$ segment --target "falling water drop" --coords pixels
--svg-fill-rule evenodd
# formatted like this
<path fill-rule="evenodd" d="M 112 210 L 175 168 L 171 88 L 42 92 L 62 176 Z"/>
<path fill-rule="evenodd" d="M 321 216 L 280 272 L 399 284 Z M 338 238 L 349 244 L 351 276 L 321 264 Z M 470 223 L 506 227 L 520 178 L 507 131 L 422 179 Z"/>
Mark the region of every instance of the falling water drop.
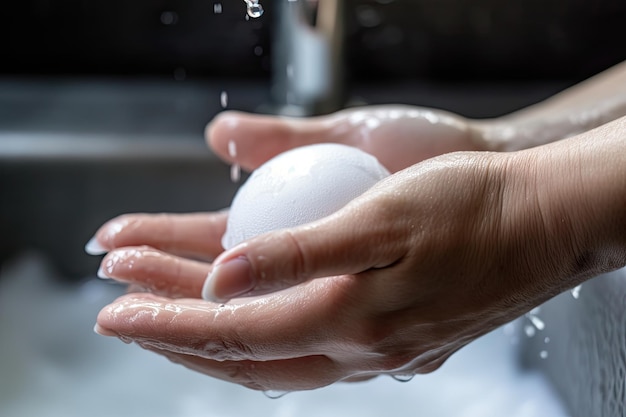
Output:
<path fill-rule="evenodd" d="M 526 325 L 524 328 L 524 331 L 527 337 L 529 337 L 529 338 L 534 336 L 536 332 L 535 327 L 534 327 L 530 325 Z"/>
<path fill-rule="evenodd" d="M 539 355 L 541 359 L 546 359 L 548 356 L 548 352 L 546 350 L 542 350 Z"/>
<path fill-rule="evenodd" d="M 227 107 L 228 103 L 228 95 L 226 91 L 222 91 L 220 95 L 220 103 L 222 108 L 224 109 Z"/>
<path fill-rule="evenodd" d="M 545 323 L 538 317 L 534 315 L 528 315 L 528 318 L 535 327 L 539 330 L 544 330 L 545 326 Z"/>
<path fill-rule="evenodd" d="M 239 164 L 235 163 L 230 167 L 230 176 L 232 183 L 236 183 L 240 180 L 241 176 L 241 168 Z M 236 158 L 237 152 L 236 143 L 231 139 L 228 143 L 228 153 L 231 158 Z"/>
<path fill-rule="evenodd" d="M 274 399 L 278 399 L 284 396 L 289 393 L 289 391 L 277 390 L 265 390 L 267 391 L 263 391 L 263 393 L 267 398 Z"/>
<path fill-rule="evenodd" d="M 410 382 L 414 377 L 414 375 L 412 374 L 406 374 L 402 375 L 391 375 L 392 378 L 399 382 L 404 382 L 402 383 Z"/>
<path fill-rule="evenodd" d="M 571 289 L 571 293 L 574 299 L 578 299 L 580 295 L 580 292 L 582 285 L 579 285 Z"/>
<path fill-rule="evenodd" d="M 221 3 L 215 3 L 214 6 L 214 14 L 221 14 L 223 9 Z"/>
<path fill-rule="evenodd" d="M 259 0 L 244 0 L 247 6 L 247 16 L 248 16 L 252 18 L 258 18 L 262 16 L 264 12 L 264 10 L 262 6 L 258 1 Z"/>
<path fill-rule="evenodd" d="M 178 23 L 178 14 L 174 11 L 165 11 L 161 13 L 160 18 L 162 24 L 167 26 L 174 25 Z"/>
<path fill-rule="evenodd" d="M 241 168 L 239 164 L 236 163 L 231 166 L 230 171 L 230 178 L 233 183 L 236 183 L 240 180 L 241 176 Z"/>

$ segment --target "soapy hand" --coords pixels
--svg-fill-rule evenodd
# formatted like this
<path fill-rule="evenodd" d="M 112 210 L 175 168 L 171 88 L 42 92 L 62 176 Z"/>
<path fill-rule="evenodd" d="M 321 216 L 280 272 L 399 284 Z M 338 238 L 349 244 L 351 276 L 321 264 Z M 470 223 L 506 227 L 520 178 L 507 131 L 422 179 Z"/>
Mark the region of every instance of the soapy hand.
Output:
<path fill-rule="evenodd" d="M 333 301 L 346 295 L 341 288 L 351 282 L 350 277 L 337 277 L 325 283 L 321 280 L 258 300 L 233 301 L 225 307 L 200 300 L 202 285 L 212 268 L 210 264 L 199 260 L 211 260 L 221 252 L 220 240 L 225 230 L 227 212 L 174 215 L 129 214 L 113 219 L 102 226 L 87 248 L 90 253 L 109 253 L 103 260 L 98 275 L 145 288 L 150 293 L 130 294 L 102 310 L 96 330 L 104 334 L 123 336 L 197 370 L 258 389 L 275 388 L 302 389 L 325 385 L 340 379 L 359 380 L 381 372 L 344 371 L 330 354 L 325 355 L 323 345 L 330 343 L 345 352 L 339 356 L 352 357 L 353 342 L 333 340 L 342 329 L 330 330 L 329 324 L 343 322 L 340 302 Z M 244 168 L 253 169 L 274 155 L 294 147 L 318 142 L 322 139 L 360 147 L 384 160 L 395 171 L 434 154 L 461 149 L 473 149 L 469 127 L 462 118 L 438 111 L 402 106 L 385 106 L 350 110 L 314 119 L 288 119 L 231 112 L 223 113 L 214 120 L 207 130 L 211 145 L 224 159 L 241 164 Z M 184 329 L 173 325 L 164 327 L 147 319 L 146 310 L 156 314 L 150 316 L 160 321 L 189 319 Z M 234 159 L 228 149 L 231 138 L 237 138 L 237 155 Z M 425 371 L 438 366 L 443 359 L 420 368 Z M 258 369 L 261 381 L 256 374 L 247 372 L 247 368 Z M 309 349 L 322 349 L 322 353 L 306 354 Z M 123 328 L 132 323 L 137 329 Z M 247 335 L 247 340 L 239 340 L 240 335 Z M 244 329 L 251 324 L 256 330 Z M 274 324 L 266 327 L 265 322 Z"/>
<path fill-rule="evenodd" d="M 596 273 L 624 265 L 621 212 L 624 181 L 621 169 L 607 170 L 608 160 L 617 168 L 625 166 L 615 144 L 601 143 L 608 137 L 606 129 L 597 135 L 592 155 L 584 151 L 585 141 L 568 141 L 549 148 L 502 154 L 465 152 L 446 155 L 424 161 L 387 178 L 331 216 L 303 226 L 259 236 L 220 254 L 218 243 L 225 225 L 225 213 L 175 217 L 127 216 L 103 226 L 95 239 L 104 251 L 114 249 L 103 259 L 103 275 L 142 286 L 153 292 L 126 295 L 100 311 L 96 332 L 121 337 L 195 370 L 256 389 L 301 390 L 319 387 L 338 381 L 356 381 L 382 374 L 401 375 L 428 372 L 438 368 L 451 354 L 474 339 Z M 211 277 L 205 297 L 219 302 L 200 300 L 202 285 L 207 274 Z M 587 174 L 578 182 L 569 181 L 583 168 Z M 212 265 L 194 260 L 218 256 Z M 192 254 L 194 261 L 179 255 Z"/>
<path fill-rule="evenodd" d="M 259 115 L 230 111 L 219 114 L 206 129 L 209 146 L 225 161 L 238 164 L 245 169 L 253 170 L 274 156 L 295 147 L 325 142 L 339 143 L 355 147 L 375 156 L 389 171 L 395 172 L 432 157 L 450 152 L 484 150 L 486 146 L 477 127 L 473 121 L 442 110 L 398 105 L 383 105 L 346 109 L 330 115 L 308 118 L 291 118 Z M 232 155 L 231 141 L 235 143 L 236 155 Z"/>
<path fill-rule="evenodd" d="M 480 335 L 516 317 L 553 294 L 539 282 L 528 284 L 530 257 L 563 258 L 563 254 L 547 252 L 545 246 L 521 253 L 518 238 L 506 224 L 517 222 L 501 210 L 515 195 L 504 182 L 507 155 L 464 153 L 432 159 L 388 178 L 332 216 L 308 225 L 255 238 L 220 255 L 213 266 L 173 256 L 147 247 L 123 248 L 110 252 L 102 262 L 107 276 L 147 287 L 161 296 L 148 293 L 126 295 L 101 311 L 96 330 L 102 334 L 123 337 L 195 370 L 256 389 L 302 390 L 319 387 L 341 380 L 359 380 L 381 374 L 403 375 L 434 371 L 454 352 Z M 167 240 L 179 232 L 174 225 L 186 217 L 164 219 L 157 228 L 135 228 L 133 233 L 140 234 L 153 245 L 179 254 L 197 245 Z M 260 298 L 239 298 L 225 305 L 201 300 L 200 289 L 206 273 L 213 273 L 215 299 L 229 299 L 234 296 L 279 291 Z M 540 224 L 528 224 L 525 231 L 538 241 L 544 232 Z M 208 232 L 217 220 L 210 216 L 194 220 Z M 209 246 L 199 251 L 207 257 L 215 255 Z M 118 228 L 117 239 L 123 241 L 124 228 Z M 505 266 L 501 265 L 503 259 L 512 260 Z M 173 234 L 159 233 L 166 228 Z"/>

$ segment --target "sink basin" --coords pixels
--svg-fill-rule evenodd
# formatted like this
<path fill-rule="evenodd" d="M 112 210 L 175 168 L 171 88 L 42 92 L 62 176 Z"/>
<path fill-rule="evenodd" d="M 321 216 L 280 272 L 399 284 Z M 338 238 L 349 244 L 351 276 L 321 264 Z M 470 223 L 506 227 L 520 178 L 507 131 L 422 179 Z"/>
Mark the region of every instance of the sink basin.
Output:
<path fill-rule="evenodd" d="M 30 252 L 5 265 L 0 280 L 0 415 L 15 417 L 101 417 L 120 416 L 177 417 L 309 416 L 378 417 L 385 415 L 404 415 L 484 417 L 567 417 L 566 413 L 551 387 L 540 373 L 519 367 L 516 340 L 501 329 L 484 336 L 457 353 L 434 374 L 416 376 L 411 382 L 401 383 L 389 377 L 380 377 L 372 381 L 353 384 L 340 384 L 312 391 L 291 393 L 279 399 L 268 399 L 261 393 L 197 374 L 133 345 L 127 345 L 115 339 L 98 336 L 92 332 L 97 310 L 124 291 L 123 287 L 93 278 L 80 283 L 59 284 L 55 270 L 43 256 Z"/>

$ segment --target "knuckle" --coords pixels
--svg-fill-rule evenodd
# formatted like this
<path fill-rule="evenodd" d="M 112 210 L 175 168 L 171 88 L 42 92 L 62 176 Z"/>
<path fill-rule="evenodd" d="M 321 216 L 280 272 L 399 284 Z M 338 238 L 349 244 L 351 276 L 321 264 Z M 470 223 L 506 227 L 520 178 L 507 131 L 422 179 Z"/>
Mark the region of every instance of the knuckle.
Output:
<path fill-rule="evenodd" d="M 294 280 L 298 282 L 304 281 L 310 278 L 310 272 L 309 263 L 307 262 L 306 253 L 303 249 L 298 237 L 291 230 L 287 229 L 282 232 L 285 241 L 289 247 L 289 253 L 291 256 L 291 271 L 286 271 L 290 274 L 285 278 Z"/>
<path fill-rule="evenodd" d="M 305 254 L 301 245 L 296 235 L 290 229 L 285 229 L 277 231 L 267 238 L 268 240 L 262 243 L 262 247 L 266 244 L 271 245 L 272 252 L 281 253 L 282 262 L 276 262 L 275 257 L 265 255 L 261 249 L 260 255 L 252 257 L 253 267 L 257 280 L 256 290 L 260 293 L 290 286 L 305 281 L 309 278 L 309 269 Z"/>

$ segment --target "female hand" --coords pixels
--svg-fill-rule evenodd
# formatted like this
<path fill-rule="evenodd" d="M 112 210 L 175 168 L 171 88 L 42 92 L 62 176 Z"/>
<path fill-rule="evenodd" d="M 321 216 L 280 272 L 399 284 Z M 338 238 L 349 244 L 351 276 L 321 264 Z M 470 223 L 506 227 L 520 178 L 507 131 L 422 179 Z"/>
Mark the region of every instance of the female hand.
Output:
<path fill-rule="evenodd" d="M 256 389 L 302 390 L 322 386 L 340 380 L 359 380 L 381 374 L 408 374 L 433 371 L 463 345 L 567 288 L 573 287 L 588 277 L 626 264 L 623 208 L 626 203 L 625 118 L 587 134 L 544 147 L 513 153 L 455 153 L 425 161 L 388 178 L 335 214 L 312 224 L 259 236 L 221 254 L 212 266 L 165 254 L 146 247 L 113 250 L 103 261 L 104 272 L 111 277 L 139 284 L 162 294 L 132 294 L 121 298 L 99 313 L 97 332 L 122 337 L 198 371 Z M 212 257 L 214 245 L 186 244 L 194 239 L 170 239 L 137 225 L 128 236 L 145 235 L 143 240 L 176 253 L 192 252 Z M 266 295 L 260 298 L 239 298 L 224 306 L 199 299 L 204 274 L 210 270 L 210 279 L 204 288 L 206 299 L 226 300 L 232 297 Z M 112 230 L 113 241 L 134 241 L 124 236 L 126 226 L 112 224 L 100 231 L 98 240 Z M 211 216 L 193 220 L 219 235 L 224 219 Z M 181 230 L 171 230 L 175 238 Z"/>
<path fill-rule="evenodd" d="M 257 276 L 254 294 L 286 289 L 258 299 L 239 298 L 226 305 L 200 300 L 201 283 L 213 267 L 145 248 L 120 248 L 109 253 L 102 262 L 105 275 L 143 286 L 162 296 L 146 293 L 126 295 L 100 312 L 97 332 L 124 338 L 206 374 L 257 389 L 301 390 L 323 386 L 340 380 L 368 378 L 380 374 L 409 374 L 433 371 L 461 346 L 517 315 L 545 295 L 533 294 L 522 306 L 509 299 L 507 289 L 521 291 L 520 278 L 512 277 L 502 286 L 496 261 L 516 248 L 514 236 L 498 239 L 501 212 L 504 158 L 495 154 L 465 153 L 441 157 L 416 165 L 389 178 L 332 216 L 306 226 L 257 238 L 228 252 L 215 271 L 223 286 L 213 289 L 218 298 L 228 299 L 236 295 L 223 293 L 244 277 Z M 145 242 L 175 252 L 188 252 L 193 238 L 168 242 L 163 236 L 176 236 L 178 232 L 162 234 L 166 220 L 150 226 L 146 216 L 142 227 L 103 226 L 102 235 L 110 228 L 117 230 L 117 242 L 123 242 L 126 229 L 134 235 L 143 234 Z M 306 280 L 312 280 L 304 285 L 294 285 Z"/>
<path fill-rule="evenodd" d="M 273 156 L 295 147 L 322 142 L 340 143 L 359 148 L 377 157 L 382 164 L 393 173 L 428 158 L 455 151 L 484 150 L 485 146 L 482 136 L 482 132 L 473 127 L 473 122 L 460 116 L 440 110 L 400 105 L 385 105 L 351 108 L 330 115 L 311 118 L 292 118 L 257 115 L 231 111 L 221 113 L 207 126 L 206 135 L 210 147 L 225 161 L 238 164 L 247 170 L 253 170 Z M 231 142 L 235 144 L 234 155 Z"/>
<path fill-rule="evenodd" d="M 451 354 L 479 336 L 508 321 L 600 269 L 615 266 L 608 257 L 593 257 L 593 267 L 580 265 L 578 247 L 590 248 L 583 239 L 572 239 L 585 234 L 564 231 L 579 224 L 561 223 L 559 205 L 544 207 L 539 202 L 546 189 L 533 187 L 538 183 L 566 192 L 568 187 L 553 187 L 567 168 L 544 178 L 537 152 L 503 153 L 456 153 L 425 161 L 388 178 L 335 214 L 314 223 L 253 238 L 219 256 L 213 266 L 166 255 L 149 248 L 117 249 L 102 260 L 107 275 L 156 290 L 163 296 L 145 293 L 126 295 L 102 310 L 98 317 L 97 332 L 131 340 L 192 369 L 256 389 L 302 390 L 319 387 L 341 380 L 359 380 L 381 374 L 408 374 L 429 372 L 440 366 Z M 145 233 L 145 240 L 177 253 L 192 249 L 181 241 L 164 242 L 158 231 L 147 228 L 132 233 Z M 208 270 L 212 271 L 208 294 L 216 299 L 272 293 L 261 298 L 239 298 L 226 305 L 199 300 L 201 284 Z M 548 164 L 559 171 L 558 158 Z"/>

